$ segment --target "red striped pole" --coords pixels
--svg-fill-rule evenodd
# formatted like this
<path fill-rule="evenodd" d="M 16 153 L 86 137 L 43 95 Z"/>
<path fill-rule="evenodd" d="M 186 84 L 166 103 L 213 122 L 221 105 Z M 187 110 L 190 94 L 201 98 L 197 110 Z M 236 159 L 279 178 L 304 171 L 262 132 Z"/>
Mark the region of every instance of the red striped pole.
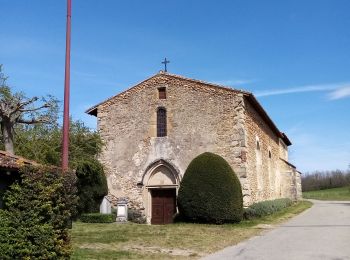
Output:
<path fill-rule="evenodd" d="M 69 110 L 70 88 L 70 56 L 71 34 L 71 0 L 67 0 L 67 12 L 66 35 L 66 46 L 65 67 L 65 71 L 64 94 L 64 105 L 63 126 L 63 130 L 62 151 L 62 170 L 64 171 L 68 170 L 68 159 L 69 137 Z"/>

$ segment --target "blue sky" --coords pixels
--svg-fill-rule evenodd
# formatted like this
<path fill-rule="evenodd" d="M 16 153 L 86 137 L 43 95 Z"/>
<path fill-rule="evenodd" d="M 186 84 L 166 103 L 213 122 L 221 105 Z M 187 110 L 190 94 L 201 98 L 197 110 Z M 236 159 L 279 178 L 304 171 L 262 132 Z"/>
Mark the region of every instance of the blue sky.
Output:
<path fill-rule="evenodd" d="M 171 62 L 167 69 L 172 73 L 252 91 L 281 130 L 287 133 L 293 144 L 290 150 L 290 160 L 303 172 L 316 170 L 347 169 L 350 162 L 350 18 L 350 0 L 316 0 L 216 1 L 193 0 L 159 1 L 73 0 L 72 24 L 71 83 L 71 113 L 75 119 L 82 119 L 89 127 L 95 127 L 95 118 L 84 114 L 85 109 L 141 81 L 162 69 L 160 62 L 166 56 Z M 1 17 L 0 22 L 0 64 L 4 65 L 5 73 L 10 76 L 9 82 L 11 86 L 30 95 L 52 94 L 62 100 L 63 96 L 66 0 L 0 0 Z"/>

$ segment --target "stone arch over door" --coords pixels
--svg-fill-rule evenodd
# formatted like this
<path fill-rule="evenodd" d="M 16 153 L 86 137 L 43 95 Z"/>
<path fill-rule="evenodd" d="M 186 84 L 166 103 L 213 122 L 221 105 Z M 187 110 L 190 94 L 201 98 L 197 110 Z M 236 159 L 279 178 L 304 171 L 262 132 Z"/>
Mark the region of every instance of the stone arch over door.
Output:
<path fill-rule="evenodd" d="M 141 182 L 143 186 L 143 190 L 142 195 L 145 207 L 146 218 L 148 223 L 163 224 L 170 223 L 173 214 L 176 213 L 176 198 L 180 182 L 180 175 L 177 169 L 172 165 L 164 160 L 158 160 L 147 167 L 147 168 Z M 161 218 L 154 216 L 157 212 L 162 215 L 163 221 Z M 156 217 L 158 220 L 155 221 Z"/>

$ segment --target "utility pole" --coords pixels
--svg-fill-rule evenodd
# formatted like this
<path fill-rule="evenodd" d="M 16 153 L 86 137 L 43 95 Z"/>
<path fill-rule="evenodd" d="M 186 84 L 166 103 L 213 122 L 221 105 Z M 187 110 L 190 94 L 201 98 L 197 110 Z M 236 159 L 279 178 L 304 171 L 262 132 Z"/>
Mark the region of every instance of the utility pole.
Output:
<path fill-rule="evenodd" d="M 65 66 L 65 70 L 64 93 L 64 113 L 63 117 L 62 150 L 62 170 L 63 172 L 68 170 L 68 161 L 69 139 L 69 110 L 70 88 L 70 56 L 71 34 L 71 0 L 67 0 L 67 9 L 66 32 L 66 47 Z"/>

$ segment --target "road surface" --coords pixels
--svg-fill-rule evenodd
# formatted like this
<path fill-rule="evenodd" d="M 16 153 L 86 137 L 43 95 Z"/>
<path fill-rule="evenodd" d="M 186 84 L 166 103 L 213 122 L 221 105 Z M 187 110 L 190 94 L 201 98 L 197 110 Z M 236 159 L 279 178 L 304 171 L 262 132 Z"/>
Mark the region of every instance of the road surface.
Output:
<path fill-rule="evenodd" d="M 314 260 L 332 259 L 331 260 L 350 259 L 350 201 L 321 201 L 311 200 L 314 204 L 311 208 L 283 224 L 277 228 L 267 232 L 234 246 L 230 247 L 204 258 L 206 260 L 223 259 L 246 260 L 285 260 Z"/>

